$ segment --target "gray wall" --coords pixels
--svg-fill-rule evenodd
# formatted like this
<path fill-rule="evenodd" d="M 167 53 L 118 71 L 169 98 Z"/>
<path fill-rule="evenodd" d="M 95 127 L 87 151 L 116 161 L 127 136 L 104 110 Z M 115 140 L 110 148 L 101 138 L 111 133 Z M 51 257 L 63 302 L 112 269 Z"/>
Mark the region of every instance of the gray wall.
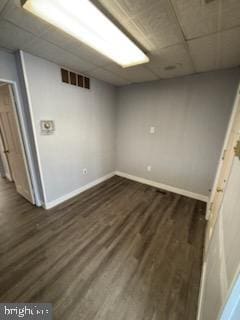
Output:
<path fill-rule="evenodd" d="M 180 78 L 127 86 L 118 90 L 117 129 L 117 170 L 140 177 L 155 181 L 203 195 L 209 195 L 208 189 L 212 187 L 214 177 L 226 129 L 236 92 L 239 76 L 239 69 L 213 72 Z M 152 135 L 148 132 L 151 125 L 156 127 L 156 133 Z M 146 170 L 147 164 L 152 166 L 151 173 Z"/>
<path fill-rule="evenodd" d="M 15 59 L 14 55 L 7 52 L 3 51 L 0 50 L 0 79 L 2 79 L 14 81 L 18 82 L 18 78 L 17 73 Z"/>
<path fill-rule="evenodd" d="M 85 89 L 62 83 L 61 80 L 60 67 L 55 64 L 26 53 L 24 53 L 24 59 L 31 100 L 38 147 L 47 201 L 50 202 L 76 190 L 82 186 L 115 170 L 114 156 L 115 152 L 115 116 L 116 94 L 114 87 L 103 82 L 91 79 L 91 90 Z M 45 136 L 40 134 L 39 125 L 40 120 L 47 120 L 45 119 L 55 120 L 56 131 L 53 135 Z M 83 168 L 88 168 L 88 175 L 83 175 Z"/>
<path fill-rule="evenodd" d="M 40 157 L 40 163 L 43 175 L 43 181 L 47 202 L 53 201 L 116 169 L 134 175 L 207 196 L 211 187 L 217 164 L 239 77 L 239 69 L 233 69 L 202 74 L 181 78 L 127 86 L 117 89 L 103 82 L 92 79 L 92 87 L 90 91 L 61 83 L 59 66 L 28 54 L 24 52 L 24 57 L 33 109 L 33 128 L 36 132 L 36 139 Z M 30 124 L 25 96 L 25 89 L 21 83 L 22 71 L 20 65 L 19 56 L 15 59 L 14 55 L 0 51 L 0 78 L 16 81 L 22 89 L 21 99 L 23 106 L 25 121 Z M 56 133 L 52 136 L 41 136 L 39 130 L 39 123 L 40 119 L 53 119 L 56 123 Z M 156 126 L 156 132 L 153 136 L 149 132 L 149 126 Z M 31 138 L 31 126 L 28 124 L 29 142 L 33 145 Z M 88 175 L 81 174 L 83 167 L 88 169 Z M 147 164 L 152 166 L 151 173 L 146 170 Z"/>

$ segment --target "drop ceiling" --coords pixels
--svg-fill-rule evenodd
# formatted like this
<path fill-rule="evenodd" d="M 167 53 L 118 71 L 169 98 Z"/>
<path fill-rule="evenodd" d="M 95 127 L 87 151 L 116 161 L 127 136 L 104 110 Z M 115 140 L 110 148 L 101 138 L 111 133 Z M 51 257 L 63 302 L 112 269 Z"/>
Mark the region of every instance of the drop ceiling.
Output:
<path fill-rule="evenodd" d="M 240 65 L 240 0 L 103 0 L 91 0 L 98 6 L 130 36 L 150 56 L 150 63 L 124 69 L 94 50 L 22 9 L 19 0 L 0 0 L 0 47 L 12 52 L 19 49 L 30 53 L 74 70 L 119 86 L 127 84 L 176 77 L 201 72 L 232 67 Z"/>

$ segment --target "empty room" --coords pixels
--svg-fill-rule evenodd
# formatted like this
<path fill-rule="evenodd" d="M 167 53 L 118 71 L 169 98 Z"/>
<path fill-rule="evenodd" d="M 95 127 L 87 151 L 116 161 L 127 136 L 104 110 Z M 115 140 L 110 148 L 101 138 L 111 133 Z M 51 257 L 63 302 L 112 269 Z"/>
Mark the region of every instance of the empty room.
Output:
<path fill-rule="evenodd" d="M 240 320 L 240 44 L 240 0 L 0 0 L 0 319 L 75 320 Z"/>

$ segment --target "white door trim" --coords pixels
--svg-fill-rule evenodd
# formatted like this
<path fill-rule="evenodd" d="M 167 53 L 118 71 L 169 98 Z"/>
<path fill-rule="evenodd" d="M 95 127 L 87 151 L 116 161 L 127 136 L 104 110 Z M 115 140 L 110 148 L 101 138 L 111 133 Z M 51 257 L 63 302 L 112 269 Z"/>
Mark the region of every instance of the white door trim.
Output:
<path fill-rule="evenodd" d="M 218 164 L 217 170 L 214 181 L 210 197 L 209 199 L 207 208 L 206 213 L 206 218 L 208 221 L 210 214 L 210 205 L 212 202 L 213 201 L 216 190 L 217 189 L 218 181 L 221 171 L 223 163 L 222 157 L 223 157 L 224 150 L 226 149 L 230 135 L 233 124 L 237 110 L 238 110 L 238 106 L 240 99 L 240 85 L 239 83 L 238 87 L 234 102 L 233 108 L 228 125 L 226 134 L 225 135 L 224 141 L 220 157 Z"/>
<path fill-rule="evenodd" d="M 20 101 L 18 88 L 16 82 L 11 80 L 0 78 L 0 82 L 11 85 L 11 86 L 14 96 L 13 110 L 17 123 L 19 130 L 19 135 L 21 143 L 23 147 L 23 151 L 24 159 L 29 174 L 29 178 L 32 190 L 34 201 L 37 206 L 41 206 L 42 204 L 37 193 L 38 191 L 36 183 L 37 183 L 35 172 L 28 142 L 27 137 L 27 129 L 26 129 L 23 117 L 22 110 L 21 102 Z"/>
<path fill-rule="evenodd" d="M 41 189 L 43 198 L 43 203 L 41 203 L 41 206 L 44 206 L 48 203 L 47 198 L 46 191 L 44 183 L 43 172 L 40 159 L 40 154 L 37 141 L 37 135 L 34 122 L 32 103 L 30 92 L 28 79 L 27 75 L 25 62 L 24 57 L 24 52 L 21 50 L 19 50 L 19 57 L 22 69 L 22 70 L 24 81 L 26 92 L 27 99 L 28 103 L 28 108 L 32 125 L 33 137 L 34 145 L 35 143 L 36 156 L 39 172 L 39 176 L 41 185 Z"/>

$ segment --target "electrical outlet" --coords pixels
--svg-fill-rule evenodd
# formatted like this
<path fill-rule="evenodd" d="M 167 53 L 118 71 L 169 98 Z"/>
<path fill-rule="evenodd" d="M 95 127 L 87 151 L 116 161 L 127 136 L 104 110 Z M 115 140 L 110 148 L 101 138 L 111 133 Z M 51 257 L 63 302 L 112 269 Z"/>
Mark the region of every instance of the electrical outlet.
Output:
<path fill-rule="evenodd" d="M 148 165 L 147 167 L 147 171 L 150 172 L 152 168 L 151 169 L 151 165 Z"/>
<path fill-rule="evenodd" d="M 83 171 L 83 175 L 86 175 L 88 172 L 86 168 L 84 168 Z"/>

